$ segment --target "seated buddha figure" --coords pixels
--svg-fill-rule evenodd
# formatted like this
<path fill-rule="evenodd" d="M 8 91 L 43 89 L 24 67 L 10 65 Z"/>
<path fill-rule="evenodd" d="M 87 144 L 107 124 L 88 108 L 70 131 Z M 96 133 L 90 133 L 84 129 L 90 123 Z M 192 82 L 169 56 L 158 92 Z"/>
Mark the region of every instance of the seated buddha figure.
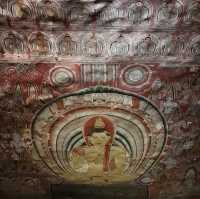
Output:
<path fill-rule="evenodd" d="M 14 6 L 15 13 L 17 17 L 23 19 L 28 19 L 26 18 L 30 17 L 30 11 L 29 9 L 25 4 L 24 0 L 17 0 Z"/>
<path fill-rule="evenodd" d="M 108 118 L 100 116 L 89 119 L 87 122 L 86 122 L 83 129 L 83 133 L 85 141 L 86 142 L 82 145 L 73 149 L 70 153 L 70 165 L 76 172 L 80 173 L 84 173 L 84 176 L 89 177 L 99 177 L 103 176 L 107 174 L 122 174 L 127 165 L 128 153 L 125 149 L 119 146 L 113 144 L 113 142 L 115 131 L 113 124 Z"/>
<path fill-rule="evenodd" d="M 53 21 L 59 20 L 59 13 L 58 15 L 57 11 L 55 7 L 50 4 L 52 3 L 47 3 L 46 6 L 47 7 L 46 12 L 45 18 L 48 20 Z"/>
<path fill-rule="evenodd" d="M 99 37 L 98 39 L 94 33 L 93 33 L 89 40 L 85 43 L 85 49 L 88 56 L 100 56 L 102 54 L 104 46 L 103 42 Z"/>
<path fill-rule="evenodd" d="M 37 33 L 36 37 L 30 42 L 31 44 L 31 48 L 33 53 L 36 54 L 42 54 L 40 55 L 48 54 L 49 50 L 49 43 L 43 34 L 39 32 L 40 33 Z"/>
<path fill-rule="evenodd" d="M 143 55 L 150 56 L 148 55 L 153 55 L 154 52 L 156 48 L 156 45 L 150 36 L 145 37 L 142 41 L 141 41 L 137 47 L 138 52 L 140 56 Z"/>

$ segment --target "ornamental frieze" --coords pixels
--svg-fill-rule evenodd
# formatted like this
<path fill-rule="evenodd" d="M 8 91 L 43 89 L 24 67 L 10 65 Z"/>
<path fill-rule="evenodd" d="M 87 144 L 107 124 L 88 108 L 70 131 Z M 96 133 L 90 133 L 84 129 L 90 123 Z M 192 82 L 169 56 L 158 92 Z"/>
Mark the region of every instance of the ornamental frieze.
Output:
<path fill-rule="evenodd" d="M 176 28 L 177 24 L 184 31 L 185 31 L 184 27 L 195 23 L 199 25 L 200 18 L 199 14 L 199 1 L 193 1 L 180 0 L 170 1 L 161 1 L 155 2 L 151 0 L 140 1 L 136 0 L 123 2 L 117 1 L 111 1 L 106 4 L 106 2 L 80 1 L 82 2 L 74 1 L 69 3 L 68 1 L 57 1 L 53 0 L 49 1 L 39 0 L 41 1 L 25 0 L 2 0 L 0 3 L 0 17 L 1 15 L 0 23 L 4 26 L 9 26 L 17 28 L 28 28 L 40 26 L 45 29 L 54 28 L 54 27 L 64 29 L 67 27 L 78 29 L 85 29 L 93 27 L 94 23 L 98 27 L 107 28 L 116 28 L 120 29 L 124 27 L 128 27 L 132 29 L 136 27 L 140 29 L 170 29 Z"/>
<path fill-rule="evenodd" d="M 4 61 L 8 60 L 24 62 L 34 61 L 34 59 L 45 60 L 48 62 L 53 62 L 61 60 L 84 61 L 103 62 L 110 61 L 135 59 L 144 63 L 145 60 L 152 61 L 158 60 L 162 62 L 164 56 L 166 61 L 172 65 L 177 62 L 183 60 L 185 64 L 192 64 L 193 59 L 194 59 L 200 55 L 200 37 L 197 33 L 187 34 L 188 33 L 174 35 L 161 32 L 151 33 L 142 32 L 120 33 L 113 31 L 95 32 L 87 31 L 81 32 L 77 31 L 55 32 L 47 32 L 37 31 L 33 32 L 25 31 L 12 31 L 0 32 L 0 60 Z"/>
<path fill-rule="evenodd" d="M 166 73 L 166 68 L 161 68 L 156 64 L 152 65 L 148 64 L 130 63 L 119 64 L 113 63 L 76 63 L 59 64 L 61 63 L 53 64 L 46 63 L 32 64 L 4 64 L 6 63 L 0 65 L 0 71 L 2 75 L 0 79 L 0 96 L 5 96 L 8 94 L 18 94 L 23 100 L 24 104 L 31 104 L 37 101 L 42 100 L 51 99 L 62 94 L 69 93 L 82 89 L 99 85 L 102 86 L 102 85 L 129 91 L 145 96 L 162 88 L 162 82 L 167 77 L 174 78 L 173 75 L 179 76 L 191 71 L 191 73 L 196 73 L 188 68 L 181 69 L 176 69 L 175 73 Z"/>

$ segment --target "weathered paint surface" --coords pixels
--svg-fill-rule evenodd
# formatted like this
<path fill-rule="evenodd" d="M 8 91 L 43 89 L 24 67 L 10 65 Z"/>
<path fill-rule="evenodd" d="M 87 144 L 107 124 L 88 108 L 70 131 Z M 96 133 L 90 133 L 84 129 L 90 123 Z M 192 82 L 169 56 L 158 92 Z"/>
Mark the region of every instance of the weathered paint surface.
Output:
<path fill-rule="evenodd" d="M 149 199 L 200 198 L 200 113 L 200 71 L 199 67 L 200 43 L 199 29 L 200 25 L 200 5 L 198 1 L 181 0 L 163 1 L 154 0 L 144 1 L 83 1 L 1 0 L 0 5 L 0 160 L 0 191 L 2 195 L 20 193 L 37 193 L 41 196 L 47 192 L 50 184 L 70 182 L 92 184 L 109 184 L 125 182 L 149 185 Z"/>

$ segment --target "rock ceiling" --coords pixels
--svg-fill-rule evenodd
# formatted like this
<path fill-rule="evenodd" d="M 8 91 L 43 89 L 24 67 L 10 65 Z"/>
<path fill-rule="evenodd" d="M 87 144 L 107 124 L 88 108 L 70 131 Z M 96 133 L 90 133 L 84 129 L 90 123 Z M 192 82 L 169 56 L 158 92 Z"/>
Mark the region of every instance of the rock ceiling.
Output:
<path fill-rule="evenodd" d="M 199 12 L 199 3 L 196 1 L 174 1 L 167 0 L 162 2 L 158 1 L 96 1 L 33 1 L 23 0 L 13 1 L 1 1 L 0 8 L 0 23 L 1 59 L 6 62 L 39 62 L 83 62 L 87 61 L 96 62 L 131 60 L 138 62 L 159 63 L 165 66 L 169 64 L 174 66 L 187 65 L 196 65 L 198 61 L 200 37 L 198 33 L 200 20 Z"/>
<path fill-rule="evenodd" d="M 78 0 L 74 1 L 66 0 L 53 1 L 49 0 L 0 0 L 0 163 L 0 197 L 7 198 L 16 198 L 16 191 L 21 198 L 32 195 L 40 197 L 47 195 L 51 184 L 59 184 L 74 183 L 106 186 L 112 184 L 134 185 L 147 187 L 150 199 L 172 199 L 176 198 L 193 199 L 200 199 L 200 68 L 200 57 L 200 2 L 185 0 L 143 0 L 111 0 L 107 1 L 93 0 Z"/>

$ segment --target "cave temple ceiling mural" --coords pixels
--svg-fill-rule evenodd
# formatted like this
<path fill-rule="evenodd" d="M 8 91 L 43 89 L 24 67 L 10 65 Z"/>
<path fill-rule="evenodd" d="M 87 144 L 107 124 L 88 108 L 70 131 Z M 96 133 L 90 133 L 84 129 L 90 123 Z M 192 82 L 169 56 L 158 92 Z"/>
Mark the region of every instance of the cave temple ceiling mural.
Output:
<path fill-rule="evenodd" d="M 198 1 L 181 1 L 177 0 L 169 1 L 140 1 L 136 0 L 114 1 L 102 1 L 98 2 L 94 1 L 45 1 L 40 0 L 36 1 L 26 0 L 2 0 L 0 4 L 0 50 L 1 60 L 5 62 L 58 62 L 67 62 L 88 61 L 97 62 L 131 60 L 138 62 L 159 63 L 163 66 L 183 66 L 194 65 L 199 63 L 198 57 L 200 53 L 200 48 L 199 25 L 200 21 Z"/>
<path fill-rule="evenodd" d="M 158 111 L 156 107 L 147 100 L 138 96 L 127 95 L 104 88 L 101 92 L 95 91 L 84 91 L 80 94 L 78 93 L 71 96 L 64 96 L 58 99 L 46 106 L 38 113 L 33 122 L 32 131 L 32 135 L 36 149 L 40 156 L 51 170 L 70 181 L 85 183 L 108 183 L 128 181 L 137 179 L 148 170 L 152 167 L 155 163 L 162 151 L 166 140 L 167 128 L 163 115 Z"/>
<path fill-rule="evenodd" d="M 149 193 L 145 197 L 151 199 L 171 199 L 175 198 L 194 199 L 200 199 L 200 113 L 200 33 L 200 2 L 196 0 L 166 0 L 162 1 L 154 0 L 111 0 L 107 1 L 83 0 L 72 1 L 68 0 L 0 0 L 0 7 L 0 169 L 0 194 L 5 198 L 10 194 L 14 197 L 17 191 L 23 199 L 23 194 L 35 194 L 44 195 L 49 192 L 50 184 L 81 184 L 106 186 L 116 184 L 145 186 Z"/>

